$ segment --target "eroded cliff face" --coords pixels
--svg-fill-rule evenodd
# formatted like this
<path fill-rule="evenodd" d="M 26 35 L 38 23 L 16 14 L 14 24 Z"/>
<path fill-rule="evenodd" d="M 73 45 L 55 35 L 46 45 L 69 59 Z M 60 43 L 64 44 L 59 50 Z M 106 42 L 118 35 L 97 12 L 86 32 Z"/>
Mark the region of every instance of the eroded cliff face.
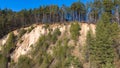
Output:
<path fill-rule="evenodd" d="M 16 40 L 17 44 L 16 42 L 16 47 L 15 51 L 11 54 L 11 58 L 16 62 L 18 59 L 20 55 L 24 55 L 29 53 L 32 49 L 32 45 L 33 47 L 37 41 L 38 40 L 40 36 L 45 35 L 49 33 L 49 29 L 46 29 L 43 27 L 44 25 L 45 24 L 41 25 L 33 24 L 35 25 L 31 25 L 35 27 L 34 28 L 31 32 L 28 33 L 27 31 L 17 42 Z M 88 30 L 89 30 L 91 29 L 94 34 L 95 32 L 95 28 L 96 28 L 94 24 L 80 23 L 79 23 L 81 28 L 80 33 L 79 39 L 77 43 L 77 47 L 76 45 L 75 48 L 73 52 L 74 55 L 78 57 L 82 60 L 83 59 L 82 54 L 83 50 L 79 51 L 79 47 L 83 47 L 85 44 L 86 37 Z M 58 38 L 65 37 L 66 35 L 69 36 L 70 36 L 70 31 L 69 33 L 70 28 L 70 24 L 65 24 L 67 25 L 63 24 L 55 24 L 51 25 L 48 27 L 54 31 L 56 28 L 59 28 L 61 32 L 61 36 Z M 0 39 L 0 46 L 1 44 L 0 48 L 5 44 L 7 39 L 9 35 L 5 36 L 4 38 Z M 75 43 L 74 44 L 73 40 L 70 40 L 68 44 L 70 45 L 74 45 Z M 16 30 L 14 31 L 13 32 L 17 37 L 18 33 L 18 30 Z M 27 29 L 26 30 L 30 28 L 31 27 L 28 27 L 23 29 Z"/>

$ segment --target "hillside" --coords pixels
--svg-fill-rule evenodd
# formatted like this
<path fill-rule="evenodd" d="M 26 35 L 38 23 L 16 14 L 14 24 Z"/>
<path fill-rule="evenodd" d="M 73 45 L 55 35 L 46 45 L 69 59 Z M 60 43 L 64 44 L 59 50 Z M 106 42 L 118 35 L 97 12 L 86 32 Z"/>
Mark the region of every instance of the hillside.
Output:
<path fill-rule="evenodd" d="M 3 1 L 2 5 L 3 5 L 0 9 L 0 68 L 120 68 L 120 10 L 120 0 L 75 0 L 77 1 L 69 0 L 58 0 L 48 2 L 43 0 L 37 1 L 31 1 L 29 2 L 25 0 L 23 1 L 20 0 L 18 5 L 16 1 L 11 2 L 11 0 L 9 4 L 5 4 L 8 2 Z M 34 3 L 35 5 L 32 4 Z M 16 9 L 21 9 L 19 10 Z"/>
<path fill-rule="evenodd" d="M 71 24 L 70 23 L 66 24 L 54 24 L 47 26 L 49 25 L 43 24 L 35 24 L 25 28 L 18 29 L 14 31 L 13 32 L 16 37 L 15 46 L 16 46 L 15 49 L 10 55 L 12 61 L 10 61 L 10 63 L 12 62 L 16 63 L 18 62 L 18 58 L 22 55 L 26 55 L 31 58 L 32 58 L 31 54 L 30 54 L 32 50 L 34 50 L 33 46 L 34 47 L 35 47 L 37 42 L 38 42 L 39 38 L 43 36 L 43 35 L 47 36 L 50 32 L 53 33 L 51 32 L 55 33 L 53 32 L 58 28 L 60 30 L 61 34 L 59 35 L 57 40 L 54 41 L 56 42 L 48 44 L 49 47 L 46 49 L 46 53 L 51 54 L 49 55 L 53 55 L 54 51 L 53 53 L 54 46 L 55 47 L 57 46 L 59 41 L 61 41 L 61 43 L 64 43 L 65 39 L 68 39 L 67 45 L 70 47 L 74 48 L 73 49 L 71 52 L 71 54 L 79 59 L 83 65 L 84 68 L 88 68 L 89 65 L 85 62 L 84 53 L 86 36 L 88 31 L 91 29 L 93 32 L 94 34 L 95 32 L 95 28 L 96 28 L 94 24 L 80 23 L 79 24 L 81 29 L 80 32 L 79 30 L 80 34 L 78 38 L 78 41 L 75 41 L 71 39 L 70 32 L 70 28 Z M 5 44 L 9 36 L 9 33 L 8 35 L 1 39 L 0 40 L 0 45 L 3 45 Z M 53 61 L 51 65 L 52 66 L 54 66 L 55 62 Z M 37 66 L 36 64 L 35 66 Z M 75 68 L 74 66 L 73 68 Z M 1 47 L 3 46 L 0 46 Z"/>

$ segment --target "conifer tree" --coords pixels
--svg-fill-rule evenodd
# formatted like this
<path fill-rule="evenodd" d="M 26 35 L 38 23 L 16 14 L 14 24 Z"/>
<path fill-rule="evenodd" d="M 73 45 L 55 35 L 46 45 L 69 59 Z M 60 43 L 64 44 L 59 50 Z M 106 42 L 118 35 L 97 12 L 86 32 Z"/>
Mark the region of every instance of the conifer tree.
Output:
<path fill-rule="evenodd" d="M 113 64 L 115 56 L 115 53 L 113 45 L 113 41 L 115 36 L 118 35 L 118 29 L 117 28 L 119 27 L 113 27 L 118 25 L 114 23 L 110 23 L 110 19 L 109 15 L 106 14 L 108 13 L 104 13 L 101 18 L 101 20 L 97 23 L 96 30 L 96 36 L 94 40 L 94 42 L 90 42 L 90 36 L 88 33 L 87 43 L 90 47 L 90 61 L 89 59 L 91 67 L 92 68 L 105 68 L 111 66 L 109 67 L 114 68 L 114 64 Z M 116 28 L 117 30 L 115 30 Z"/>

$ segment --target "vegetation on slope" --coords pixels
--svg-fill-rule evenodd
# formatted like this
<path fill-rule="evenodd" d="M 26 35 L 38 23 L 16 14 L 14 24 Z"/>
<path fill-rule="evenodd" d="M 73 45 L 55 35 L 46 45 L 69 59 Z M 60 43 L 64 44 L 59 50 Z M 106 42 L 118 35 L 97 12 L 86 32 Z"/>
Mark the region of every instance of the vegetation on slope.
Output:
<path fill-rule="evenodd" d="M 110 23 L 110 18 L 107 13 L 104 13 L 102 16 L 101 21 L 100 19 L 99 23 L 97 23 L 96 31 L 96 35 L 94 38 L 90 32 L 88 32 L 87 41 L 86 40 L 88 50 L 86 51 L 88 51 L 89 59 L 88 59 L 90 63 L 90 67 L 95 68 L 110 68 L 108 67 L 112 68 L 116 68 L 114 62 L 115 64 L 115 59 L 116 57 L 115 52 L 116 54 L 115 48 L 114 48 L 116 44 L 115 41 L 116 41 L 115 38 L 119 37 L 119 27 L 117 23 Z"/>
<path fill-rule="evenodd" d="M 79 30 L 80 32 L 80 29 L 81 31 L 80 26 L 78 22 L 74 22 L 76 23 L 72 23 L 70 28 L 71 38 L 76 41 L 77 41 L 80 34 Z"/>
<path fill-rule="evenodd" d="M 119 19 L 119 15 L 120 1 L 118 0 L 94 0 L 91 4 L 87 3 L 86 5 L 80 2 L 76 2 L 74 3 L 69 7 L 63 6 L 60 8 L 56 5 L 46 6 L 31 10 L 23 10 L 19 12 L 14 12 L 8 9 L 0 10 L 0 38 L 1 38 L 12 30 L 28 26 L 35 23 L 53 23 L 57 22 L 74 21 L 86 21 L 85 18 L 87 18 L 88 22 L 90 22 L 97 23 L 95 36 L 94 36 L 90 30 L 88 33 L 86 43 L 86 60 L 89 65 L 90 68 L 119 68 L 120 60 L 120 42 L 119 32 L 120 32 L 118 24 L 120 23 Z M 80 61 L 80 58 L 73 55 L 73 48 L 75 47 L 69 47 L 71 46 L 67 44 L 71 39 L 75 41 L 73 42 L 76 44 L 80 35 L 80 26 L 79 24 L 75 22 L 76 23 L 72 23 L 69 31 L 70 31 L 71 38 L 67 37 L 67 35 L 62 39 L 58 37 L 61 35 L 59 28 L 55 29 L 52 33 L 52 30 L 46 35 L 41 36 L 38 41 L 35 45 L 32 45 L 32 51 L 28 55 L 20 56 L 20 57 L 17 63 L 14 63 L 11 59 L 10 55 L 13 51 L 15 48 L 15 41 L 16 39 L 13 33 L 10 33 L 9 37 L 5 45 L 3 46 L 2 51 L 0 54 L 0 67 L 3 68 L 7 68 L 10 64 L 10 68 L 59 68 L 67 68 L 71 67 L 78 68 L 83 68 L 83 64 L 86 62 Z M 27 31 L 23 29 L 19 31 L 18 39 L 22 37 Z M 31 27 L 28 31 L 28 33 L 31 32 L 34 27 Z M 45 25 L 43 28 L 48 29 L 49 25 Z"/>
<path fill-rule="evenodd" d="M 0 60 L 1 64 L 0 62 L 0 68 L 8 68 L 9 62 L 11 62 L 11 58 L 10 55 L 13 51 L 15 48 L 15 37 L 13 33 L 12 32 L 10 33 L 5 45 L 3 45 L 1 54 L 0 55 Z"/>
<path fill-rule="evenodd" d="M 72 52 L 74 48 L 73 46 L 68 45 L 68 41 L 69 42 L 71 38 L 68 36 L 60 38 L 59 37 L 61 34 L 60 30 L 58 29 L 60 28 L 56 28 L 54 31 L 50 31 L 48 34 L 44 35 L 41 36 L 38 40 L 35 45 L 32 45 L 32 49 L 29 54 L 25 55 L 21 55 L 18 60 L 18 62 L 15 62 L 11 60 L 9 63 L 10 63 L 9 68 L 67 68 L 72 67 L 79 68 L 83 68 L 83 66 L 80 60 L 80 59 L 72 54 Z M 76 27 L 76 25 L 79 29 L 80 27 L 81 26 L 77 23 L 78 24 L 73 26 Z M 5 57 L 2 58 L 2 55 L 0 55 L 0 59 L 2 59 Z M 0 61 L 3 62 L 2 60 Z M 72 24 L 71 25 L 72 27 Z M 79 33 L 79 30 L 78 31 Z"/>

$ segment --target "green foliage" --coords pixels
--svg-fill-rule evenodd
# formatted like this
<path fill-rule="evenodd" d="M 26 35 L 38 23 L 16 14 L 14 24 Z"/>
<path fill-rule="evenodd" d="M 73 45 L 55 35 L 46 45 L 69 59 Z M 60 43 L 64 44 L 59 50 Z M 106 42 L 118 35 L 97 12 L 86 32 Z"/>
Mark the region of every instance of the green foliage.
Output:
<path fill-rule="evenodd" d="M 87 43 L 86 48 L 87 48 L 86 55 L 87 61 L 89 61 L 92 67 L 97 68 L 97 67 L 102 68 L 114 68 L 114 64 L 113 64 L 115 56 L 114 49 L 113 47 L 116 47 L 118 50 L 119 53 L 119 48 L 117 48 L 120 44 L 119 41 L 120 41 L 118 36 L 119 32 L 120 31 L 117 23 L 113 23 L 112 21 L 117 21 L 113 19 L 120 18 L 115 15 L 119 15 L 120 0 L 94 0 L 94 1 L 89 3 L 91 3 L 91 6 L 86 7 L 88 5 L 86 5 L 79 1 L 72 4 L 71 7 L 67 7 L 63 5 L 60 9 L 57 5 L 46 6 L 42 7 L 42 5 L 40 8 L 31 10 L 22 10 L 18 12 L 15 12 L 9 9 L 6 9 L 0 10 L 0 38 L 1 38 L 10 32 L 16 29 L 18 29 L 22 27 L 26 27 L 37 22 L 42 22 L 43 24 L 43 21 L 50 23 L 53 22 L 58 22 L 65 21 L 66 17 L 72 18 L 74 19 L 70 21 L 74 21 L 75 19 L 79 21 L 85 21 L 84 18 L 90 18 L 86 20 L 92 19 L 96 22 L 97 21 L 100 19 L 99 17 L 101 17 L 101 20 L 97 23 L 96 34 L 96 36 L 95 37 L 91 36 L 93 35 L 90 30 L 88 33 L 86 43 Z M 69 68 L 70 65 L 74 66 L 76 68 L 82 68 L 82 64 L 80 63 L 79 59 L 72 56 L 71 55 L 71 48 L 67 46 L 68 40 L 64 39 L 60 41 L 57 44 L 56 42 L 61 34 L 60 30 L 58 28 L 54 30 L 53 33 L 51 32 L 46 36 L 41 36 L 36 44 L 35 48 L 33 45 L 33 50 L 32 57 L 35 62 L 35 65 L 42 68 L 49 68 L 49 64 L 51 63 L 52 59 L 56 59 L 53 61 L 56 61 L 55 66 L 57 68 Z M 10 33 L 9 37 L 6 43 L 3 47 L 0 56 L 0 68 L 6 68 L 6 67 L 8 64 L 8 58 L 10 58 L 10 55 L 13 51 L 15 47 L 15 38 L 13 33 Z M 76 41 L 77 41 L 80 34 L 80 28 L 79 23 L 72 23 L 70 28 L 71 38 Z M 32 67 L 33 64 L 31 59 L 25 56 L 24 57 L 20 57 L 19 61 L 17 65 L 21 68 L 28 68 Z M 56 45 L 54 51 L 54 56 L 52 56 L 47 53 L 47 49 L 48 49 L 50 44 Z M 24 28 L 19 31 L 18 40 L 27 32 Z M 48 30 L 49 26 L 50 25 L 46 24 L 42 27 Z M 28 33 L 32 31 L 34 28 L 33 26 L 28 29 Z M 103 14 L 105 15 L 100 15 L 104 12 L 107 12 Z M 88 17 L 84 17 L 86 16 L 87 13 L 88 15 Z M 67 16 L 65 16 L 65 13 L 67 13 Z M 89 9 L 88 7 L 89 7 L 91 8 Z M 88 11 L 85 10 L 88 9 Z M 65 10 L 66 12 L 63 11 Z M 22 39 L 21 42 L 22 44 Z M 36 68 L 38 67 L 33 67 Z M 56 18 L 55 16 L 56 14 Z"/>
<path fill-rule="evenodd" d="M 77 23 L 72 23 L 70 28 L 71 38 L 76 41 L 78 38 L 80 34 L 80 32 L 79 32 L 81 29 L 79 23 L 75 22 Z"/>
<path fill-rule="evenodd" d="M 120 32 L 119 34 L 120 30 L 119 25 L 118 23 L 114 23 L 110 26 L 111 30 L 109 33 L 112 35 L 111 36 L 113 41 L 113 45 L 115 49 L 115 57 L 116 55 L 115 59 L 118 60 L 119 60 L 120 56 L 120 52 L 119 52 L 120 50 L 119 46 L 120 44 L 119 40 L 120 42 L 120 34 L 119 36 Z M 111 32 L 112 32 L 113 33 L 111 33 Z"/>
<path fill-rule="evenodd" d="M 24 29 L 20 29 L 18 36 L 18 39 L 22 37 L 22 36 L 28 31 Z"/>
<path fill-rule="evenodd" d="M 29 28 L 28 28 L 27 32 L 29 33 L 35 28 L 32 26 Z"/>
<path fill-rule="evenodd" d="M 15 37 L 13 33 L 12 32 L 10 33 L 5 45 L 3 46 L 3 50 L 2 50 L 4 55 L 6 55 L 10 53 L 11 49 L 14 49 L 15 47 Z"/>
<path fill-rule="evenodd" d="M 16 66 L 16 68 L 33 68 L 33 63 L 32 59 L 28 58 L 30 57 L 24 56 L 20 56 L 18 60 L 18 62 Z"/>
<path fill-rule="evenodd" d="M 105 11 L 111 14 L 112 10 L 114 7 L 114 1 L 110 0 L 103 0 L 103 4 L 104 8 Z"/>
<path fill-rule="evenodd" d="M 35 58 L 35 62 L 38 64 L 38 68 L 40 65 L 41 68 L 45 68 L 49 67 L 51 63 L 53 60 L 57 60 L 57 61 L 52 67 L 52 68 L 56 67 L 55 68 L 57 67 L 58 68 L 62 66 L 62 68 L 65 68 L 68 60 L 67 61 L 67 57 L 68 59 L 71 53 L 71 49 L 72 48 L 68 47 L 67 43 L 68 44 L 69 39 L 65 38 L 64 41 L 61 41 L 61 40 L 56 43 L 57 45 L 54 47 L 53 52 L 53 56 L 52 56 L 46 52 L 49 46 L 49 43 L 50 45 L 52 41 L 53 42 L 52 38 L 51 37 L 55 35 L 56 37 L 57 38 L 61 33 L 58 28 L 54 30 L 52 34 L 51 31 L 49 34 L 45 36 L 46 35 L 41 36 L 36 44 L 36 45 L 33 50 L 33 58 Z M 65 63 L 63 62 L 65 59 Z M 69 62 L 72 63 L 72 62 L 73 61 Z M 69 67 L 68 65 L 67 67 Z"/>
<path fill-rule="evenodd" d="M 92 50 L 92 46 L 93 47 L 95 43 L 94 44 L 95 40 L 95 39 L 91 30 L 92 29 L 90 29 L 87 34 L 86 44 L 85 49 L 85 60 L 88 62 L 90 62 L 90 54 L 93 54 L 91 50 Z"/>
<path fill-rule="evenodd" d="M 64 59 L 67 54 L 67 49 L 68 49 L 67 45 L 63 45 L 62 47 L 61 42 L 60 40 L 55 48 L 54 53 L 57 59 L 62 60 Z"/>
<path fill-rule="evenodd" d="M 45 24 L 43 27 L 43 28 L 48 29 L 49 28 L 49 24 Z"/>
<path fill-rule="evenodd" d="M 74 56 L 73 62 L 73 66 L 76 68 L 83 68 L 83 67 L 79 59 L 75 57 Z"/>
<path fill-rule="evenodd" d="M 61 33 L 59 29 L 60 28 L 56 28 L 53 33 L 53 34 L 57 36 L 61 35 Z"/>
<path fill-rule="evenodd" d="M 6 67 L 6 63 L 7 59 L 1 54 L 0 55 L 0 68 L 5 68 Z"/>
<path fill-rule="evenodd" d="M 95 22 L 96 23 L 99 19 L 102 13 L 103 13 L 102 11 L 106 12 L 108 13 L 110 17 L 113 17 L 110 19 L 115 20 L 112 18 L 117 18 L 114 16 L 118 15 L 119 16 L 119 9 L 117 9 L 117 7 L 119 8 L 120 6 L 120 1 L 118 0 L 90 0 L 85 4 L 80 1 L 72 3 L 70 7 L 66 7 L 64 4 L 62 7 L 60 7 L 57 5 L 44 6 L 40 6 L 40 8 L 32 9 L 29 10 L 25 9 L 22 10 L 18 12 L 15 12 L 10 9 L 4 9 L 0 10 L 0 38 L 1 38 L 7 34 L 15 29 L 19 29 L 19 28 L 28 26 L 32 24 L 39 23 L 47 22 L 47 24 L 62 22 L 67 22 L 67 20 L 70 21 L 75 21 L 75 20 L 79 21 L 83 22 L 81 21 L 85 21 L 87 20 L 88 22 L 91 17 L 92 22 Z M 65 13 L 67 13 L 67 16 L 65 16 Z M 85 18 L 89 18 L 89 19 L 85 19 Z M 66 18 L 69 17 L 69 19 Z M 64 7 L 64 11 L 63 9 Z M 116 14 L 117 12 L 118 14 Z M 91 4 L 88 4 L 89 3 Z M 112 12 L 113 11 L 115 12 Z M 73 19 L 70 19 L 71 18 Z"/>
<path fill-rule="evenodd" d="M 46 48 L 45 46 L 49 45 L 47 44 L 47 42 L 46 42 L 46 37 L 45 36 L 41 36 L 37 42 L 35 47 L 33 48 L 33 55 L 37 54 L 38 50 L 39 52 L 44 52 Z M 44 46 L 44 45 L 46 45 Z"/>
<path fill-rule="evenodd" d="M 39 67 L 40 66 L 42 68 L 47 68 L 51 62 L 53 58 L 50 56 L 52 55 L 50 55 L 46 52 L 49 46 L 50 43 L 51 45 L 51 40 L 50 36 L 51 38 L 51 33 L 45 36 L 46 35 L 44 35 L 40 37 L 35 46 L 34 48 L 33 46 L 33 51 L 32 52 L 33 56 L 32 54 L 33 58 L 35 58 L 34 62 L 35 60 L 35 62 L 38 66 Z"/>
<path fill-rule="evenodd" d="M 72 56 L 71 51 L 72 53 L 72 49 L 69 45 L 68 47 L 68 42 L 69 40 L 68 39 L 64 39 L 64 41 L 60 40 L 58 41 L 56 46 L 55 47 L 53 51 L 54 51 L 54 56 L 56 60 L 56 64 L 54 64 L 53 68 L 68 68 L 72 66 L 76 68 L 83 68 L 81 62 L 80 62 L 78 58 L 77 60 L 77 58 Z"/>
<path fill-rule="evenodd" d="M 55 57 L 57 60 L 57 62 L 53 68 L 61 68 L 59 67 L 64 68 L 65 67 L 64 64 L 65 63 L 61 61 L 65 61 L 65 60 L 68 55 L 67 52 L 68 54 L 68 46 L 66 45 L 62 45 L 62 41 L 58 41 L 57 46 L 55 46 L 54 51 L 54 53 L 53 53 Z"/>
<path fill-rule="evenodd" d="M 10 56 L 10 52 L 11 53 L 14 48 L 15 50 L 15 37 L 13 33 L 11 32 L 9 35 L 9 36 L 5 44 L 2 48 L 2 54 L 0 54 L 0 63 L 1 61 L 0 66 L 2 68 L 6 68 L 8 65 L 8 63 L 10 59 L 9 60 Z"/>
<path fill-rule="evenodd" d="M 51 40 L 54 44 L 57 40 L 58 36 L 62 35 L 61 34 L 60 30 L 58 29 L 60 28 L 56 28 L 53 32 L 52 37 L 51 35 Z"/>
<path fill-rule="evenodd" d="M 43 68 L 48 68 L 52 60 L 53 59 L 51 55 L 47 54 L 44 56 L 44 59 L 40 67 Z"/>
<path fill-rule="evenodd" d="M 70 55 L 68 55 L 70 56 L 66 58 L 63 63 L 64 67 L 62 68 L 70 68 L 68 67 L 73 66 L 75 68 L 83 68 L 82 64 L 78 58 L 74 56 Z"/>
<path fill-rule="evenodd" d="M 31 52 L 32 56 L 31 54 L 32 59 L 28 58 L 30 57 L 25 56 L 21 56 L 19 59 L 17 64 L 16 65 L 17 68 L 24 68 L 22 67 L 29 68 L 50 68 L 48 67 L 55 68 L 69 68 L 70 66 L 74 66 L 76 68 L 83 68 L 81 63 L 79 59 L 75 57 L 73 57 L 71 53 L 72 53 L 72 47 L 68 46 L 69 38 L 68 40 L 66 36 L 64 39 L 60 40 L 57 39 L 61 34 L 60 30 L 58 28 L 56 29 L 52 32 L 49 32 L 49 34 L 41 36 L 37 42 L 33 47 L 32 45 L 33 50 L 31 51 L 32 53 Z M 50 44 L 52 44 L 54 42 L 56 43 L 54 47 L 55 48 L 50 49 L 54 52 L 53 53 L 52 55 L 48 53 L 47 52 L 48 49 Z M 56 38 L 55 42 L 52 38 L 52 36 L 55 36 Z"/>
<path fill-rule="evenodd" d="M 113 64 L 108 62 L 108 63 L 102 66 L 102 68 L 115 68 L 115 64 L 114 66 Z"/>
<path fill-rule="evenodd" d="M 103 20 L 97 24 L 96 33 L 96 45 L 94 46 L 98 47 L 94 50 L 98 49 L 96 50 L 99 50 L 94 53 L 98 56 L 94 59 L 100 64 L 103 63 L 107 64 L 107 62 L 109 62 L 113 64 L 114 56 L 114 50 L 112 46 L 113 43 L 111 34 L 108 32 L 112 31 L 110 29 L 112 28 L 109 27 L 110 25 L 109 21 L 105 21 L 109 19 L 107 17 L 103 17 L 107 19 L 105 20 Z"/>
<path fill-rule="evenodd" d="M 113 44 L 114 38 L 116 38 L 119 34 L 119 29 L 117 24 L 115 23 L 110 23 L 110 17 L 106 14 L 108 13 L 104 13 L 100 21 L 98 22 L 100 23 L 97 23 L 96 31 L 96 35 L 95 40 L 90 33 L 89 31 L 87 38 L 87 39 L 86 43 L 87 41 L 87 46 L 89 46 L 89 48 L 88 48 L 90 53 L 89 54 L 90 58 L 89 60 L 91 64 L 91 67 L 100 68 L 98 67 L 102 68 L 106 68 L 110 66 L 112 67 L 110 68 L 114 68 L 114 64 L 115 52 L 113 47 L 114 43 Z M 95 41 L 92 41 L 93 40 Z"/>

